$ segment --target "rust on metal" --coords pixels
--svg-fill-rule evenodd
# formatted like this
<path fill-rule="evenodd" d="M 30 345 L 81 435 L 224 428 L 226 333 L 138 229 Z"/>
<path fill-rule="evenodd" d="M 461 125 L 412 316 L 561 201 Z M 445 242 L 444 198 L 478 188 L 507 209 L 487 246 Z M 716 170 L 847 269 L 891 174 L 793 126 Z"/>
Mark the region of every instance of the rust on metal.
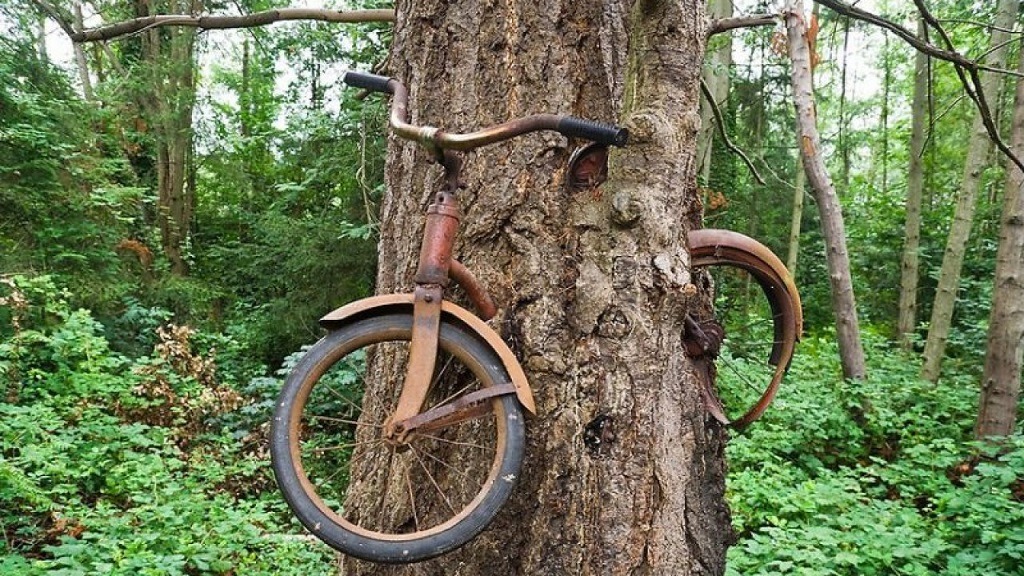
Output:
<path fill-rule="evenodd" d="M 478 314 L 484 321 L 489 320 L 495 316 L 497 312 L 497 307 L 487 291 L 467 267 L 460 262 L 453 259 L 449 270 L 451 278 L 465 291 L 467 296 L 472 303 Z"/>
<path fill-rule="evenodd" d="M 515 387 L 510 383 L 484 388 L 459 397 L 453 401 L 432 408 L 407 419 L 396 422 L 396 427 L 406 433 L 410 433 L 420 429 L 425 430 L 438 429 L 488 414 L 492 411 L 485 405 L 479 410 L 474 408 L 480 408 L 482 403 L 495 397 L 515 393 Z"/>
<path fill-rule="evenodd" d="M 390 124 L 394 132 L 402 138 L 418 142 L 432 150 L 443 149 L 466 151 L 505 140 L 529 132 L 541 130 L 556 130 L 561 117 L 553 114 L 538 114 L 509 121 L 486 129 L 464 134 L 446 133 L 433 126 L 418 126 L 408 123 L 408 89 L 395 79 L 389 83 L 393 94 L 390 117 Z"/>
<path fill-rule="evenodd" d="M 716 359 L 719 353 L 725 336 L 723 327 L 717 322 L 713 320 L 703 322 L 699 322 L 688 313 L 684 319 L 683 342 L 687 355 L 693 358 L 705 358 Z"/>
<path fill-rule="evenodd" d="M 398 431 L 395 424 L 416 415 L 422 409 L 431 385 L 438 350 L 443 291 L 440 285 L 417 285 L 414 294 L 413 321 L 410 348 L 406 375 L 396 409 L 389 419 L 386 429 L 389 434 Z"/>
<path fill-rule="evenodd" d="M 796 344 L 802 333 L 803 321 L 800 297 L 792 278 L 782 262 L 764 245 L 745 235 L 727 230 L 703 229 L 691 231 L 688 236 L 692 267 L 697 268 L 709 266 L 730 266 L 746 270 L 756 279 L 770 304 L 773 316 L 774 340 L 767 362 L 776 367 L 772 378 L 758 402 L 739 418 L 731 421 L 726 417 L 714 391 L 708 387 L 704 392 L 709 411 L 724 424 L 741 429 L 761 416 L 773 399 L 791 361 Z M 704 386 L 711 387 L 710 377 L 705 379 Z"/>
<path fill-rule="evenodd" d="M 447 286 L 453 248 L 458 229 L 461 213 L 457 199 L 452 192 L 442 191 L 435 194 L 435 201 L 428 207 L 418 267 L 414 280 L 418 284 L 431 284 Z"/>
<path fill-rule="evenodd" d="M 597 187 L 607 179 L 609 150 L 608 146 L 596 142 L 592 142 L 575 150 L 569 158 L 566 183 L 571 190 L 584 190 Z"/>
<path fill-rule="evenodd" d="M 442 313 L 446 320 L 458 322 L 470 329 L 479 338 L 498 354 L 499 358 L 515 389 L 517 397 L 524 408 L 532 414 L 536 414 L 536 407 L 533 394 L 524 371 L 512 351 L 496 332 L 480 318 L 469 311 L 449 301 L 442 301 Z M 360 318 L 391 313 L 411 313 L 413 308 L 414 295 L 410 293 L 380 295 L 358 300 L 331 311 L 320 319 L 320 325 L 329 330 L 335 330 Z"/>

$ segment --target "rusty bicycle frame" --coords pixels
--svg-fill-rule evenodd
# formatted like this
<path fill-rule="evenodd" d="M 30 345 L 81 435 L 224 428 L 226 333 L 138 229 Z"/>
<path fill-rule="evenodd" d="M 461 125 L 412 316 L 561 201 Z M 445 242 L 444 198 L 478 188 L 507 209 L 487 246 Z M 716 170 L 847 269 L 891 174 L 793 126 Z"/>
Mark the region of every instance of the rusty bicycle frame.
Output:
<path fill-rule="evenodd" d="M 413 324 L 409 363 L 398 404 L 386 424 L 386 435 L 399 442 L 418 429 L 427 429 L 476 417 L 486 410 L 486 399 L 514 392 L 524 408 L 535 414 L 535 402 L 526 377 L 511 351 L 499 337 L 482 323 L 496 315 L 497 307 L 471 271 L 451 256 L 462 213 L 455 193 L 459 189 L 462 161 L 459 153 L 535 131 L 555 130 L 604 141 L 592 146 L 599 151 L 608 144 L 623 145 L 628 134 L 623 130 L 575 118 L 548 114 L 537 114 L 467 134 L 447 133 L 433 127 L 408 124 L 408 90 L 396 80 L 348 73 L 346 83 L 392 94 L 389 124 L 396 135 L 426 147 L 444 168 L 444 183 L 428 208 L 412 298 Z M 802 309 L 798 291 L 785 265 L 767 247 L 751 238 L 730 230 L 700 229 L 687 234 L 693 267 L 730 266 L 746 270 L 756 279 L 769 302 L 773 317 L 774 339 L 768 361 L 776 369 L 761 398 L 739 418 L 729 420 L 708 379 L 703 383 L 707 411 L 722 424 L 742 429 L 761 416 L 771 402 L 789 366 L 803 327 Z M 436 356 L 442 310 L 451 313 L 471 326 L 497 351 L 509 373 L 512 384 L 495 386 L 469 394 L 458 401 L 421 412 L 429 389 Z M 396 302 L 394 295 L 361 300 L 332 312 L 320 320 L 329 329 L 376 306 Z M 473 314 L 444 300 L 444 292 L 452 279 L 462 288 L 478 313 Z M 400 300 L 408 303 L 408 295 L 399 295 Z"/>
<path fill-rule="evenodd" d="M 443 184 L 426 211 L 426 220 L 412 297 L 413 323 L 408 367 L 397 406 L 386 424 L 386 434 L 398 442 L 416 431 L 476 417 L 487 409 L 485 401 L 496 396 L 515 393 L 522 406 L 532 413 L 536 411 L 533 395 L 522 369 L 505 343 L 483 323 L 496 315 L 497 309 L 486 290 L 469 270 L 452 256 L 462 212 L 455 194 L 460 187 L 462 160 L 458 153 L 506 140 L 531 132 L 549 130 L 619 146 L 625 145 L 629 133 L 623 129 L 573 117 L 550 114 L 537 114 L 513 120 L 482 130 L 465 134 L 448 133 L 430 126 L 418 126 L 407 123 L 408 90 L 399 82 L 393 79 L 349 72 L 344 79 L 350 85 L 392 94 L 389 124 L 396 135 L 418 143 L 432 153 L 444 169 Z M 421 412 L 429 390 L 436 356 L 442 312 L 451 313 L 476 331 L 498 354 L 509 373 L 512 384 L 495 386 L 469 394 L 458 401 Z M 408 295 L 392 295 L 362 300 L 336 310 L 321 319 L 321 325 L 331 328 L 371 308 L 401 301 L 408 302 Z M 443 299 L 450 280 L 454 280 L 464 291 L 478 313 L 473 314 Z"/>

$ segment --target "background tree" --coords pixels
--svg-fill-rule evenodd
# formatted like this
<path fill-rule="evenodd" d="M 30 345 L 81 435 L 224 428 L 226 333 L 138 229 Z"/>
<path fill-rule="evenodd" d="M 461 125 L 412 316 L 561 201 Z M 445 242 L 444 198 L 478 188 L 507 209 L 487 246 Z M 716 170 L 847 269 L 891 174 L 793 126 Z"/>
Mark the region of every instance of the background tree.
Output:
<path fill-rule="evenodd" d="M 906 201 L 905 235 L 901 269 L 899 312 L 897 335 L 903 348 L 909 350 L 917 321 L 921 208 L 924 179 L 923 172 L 926 116 L 928 111 L 928 93 L 930 86 L 930 65 L 928 56 L 919 51 L 915 57 L 913 92 L 911 107 L 912 121 L 909 152 Z M 927 41 L 927 30 L 924 19 L 918 21 L 918 36 Z"/>
<path fill-rule="evenodd" d="M 1005 437 L 1013 433 L 1019 408 L 1022 346 L 1024 342 L 1024 269 L 1024 198 L 1021 189 L 1024 184 L 1024 172 L 1011 163 L 1007 167 L 996 263 L 993 296 L 977 421 L 974 433 L 980 438 L 996 436 Z M 1011 146 L 1019 154 L 1024 154 L 1024 80 L 1017 79 L 1011 129 Z M 1024 72 L 1024 51 L 1021 51 L 1018 71 Z"/>
<path fill-rule="evenodd" d="M 990 138 L 979 112 L 973 123 L 961 184 L 939 276 L 923 358 L 922 377 L 935 383 L 938 379 L 943 356 L 950 329 L 955 304 L 960 285 L 961 268 L 975 213 L 977 196 L 985 166 L 991 150 Z M 1006 66 L 1010 33 L 1016 21 L 1019 3 L 1015 0 L 1000 0 L 992 29 L 989 53 L 985 61 L 997 69 Z M 1001 76 L 989 73 L 985 76 L 980 89 L 991 102 L 998 102 Z"/>

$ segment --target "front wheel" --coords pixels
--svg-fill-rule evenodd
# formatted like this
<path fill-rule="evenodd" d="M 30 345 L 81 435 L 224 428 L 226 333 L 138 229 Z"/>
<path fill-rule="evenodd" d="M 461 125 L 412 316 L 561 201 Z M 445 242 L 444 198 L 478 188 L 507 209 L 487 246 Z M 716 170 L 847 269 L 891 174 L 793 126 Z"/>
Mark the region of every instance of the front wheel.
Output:
<path fill-rule="evenodd" d="M 413 320 L 411 313 L 394 313 L 359 319 L 330 333 L 310 349 L 288 377 L 278 401 L 271 432 L 271 458 L 277 482 L 292 510 L 309 531 L 338 551 L 366 560 L 389 563 L 415 562 L 437 556 L 465 544 L 487 526 L 510 495 L 523 460 L 525 431 L 521 412 L 515 393 L 492 396 L 473 406 L 459 400 L 484 389 L 510 383 L 498 355 L 467 328 L 446 318 L 441 323 L 438 356 L 424 412 L 447 404 L 473 416 L 435 424 L 398 439 L 386 433 L 387 420 L 396 405 L 405 372 Z"/>

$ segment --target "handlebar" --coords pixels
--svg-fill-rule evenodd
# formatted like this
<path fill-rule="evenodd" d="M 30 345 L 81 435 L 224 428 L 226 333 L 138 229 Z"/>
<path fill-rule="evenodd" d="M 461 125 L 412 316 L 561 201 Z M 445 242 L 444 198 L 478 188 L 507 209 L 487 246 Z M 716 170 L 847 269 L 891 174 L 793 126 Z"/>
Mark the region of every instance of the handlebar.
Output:
<path fill-rule="evenodd" d="M 429 147 L 465 151 L 512 138 L 530 132 L 545 130 L 556 131 L 566 136 L 583 138 L 607 145 L 624 146 L 628 139 L 628 130 L 620 127 L 566 115 L 538 114 L 516 119 L 472 133 L 447 133 L 430 126 L 415 126 L 407 122 L 408 91 L 400 82 L 392 78 L 360 72 L 348 71 L 343 77 L 343 81 L 350 86 L 393 95 L 391 108 L 390 123 L 394 132 L 401 137 L 418 142 Z"/>

